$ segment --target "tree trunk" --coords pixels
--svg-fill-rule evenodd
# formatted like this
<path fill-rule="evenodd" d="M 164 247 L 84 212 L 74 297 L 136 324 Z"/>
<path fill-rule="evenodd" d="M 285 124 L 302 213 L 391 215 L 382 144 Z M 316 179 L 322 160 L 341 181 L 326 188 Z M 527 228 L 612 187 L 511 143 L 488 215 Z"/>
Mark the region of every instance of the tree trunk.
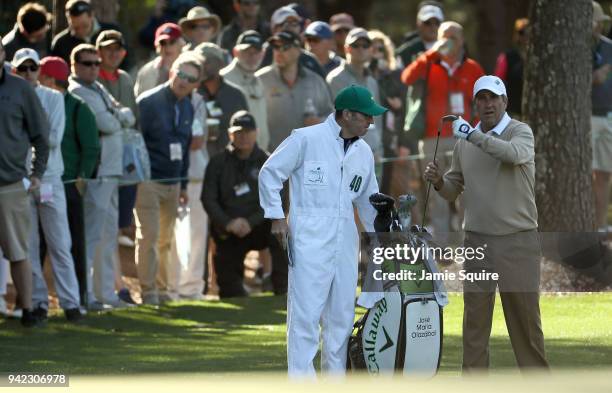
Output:
<path fill-rule="evenodd" d="M 67 22 L 65 14 L 65 8 L 66 0 L 53 0 L 53 6 L 52 11 L 53 15 L 52 30 L 52 35 L 55 36 L 60 32 L 67 27 Z"/>
<path fill-rule="evenodd" d="M 592 8 L 590 0 L 561 1 L 555 0 L 533 0 L 530 8 L 531 38 L 527 53 L 527 62 L 524 73 L 525 83 L 522 109 L 527 123 L 532 127 L 535 135 L 536 161 L 536 197 L 539 215 L 539 226 L 542 231 L 592 231 L 594 227 L 594 212 L 592 195 L 591 162 L 592 153 L 590 135 L 591 93 L 591 54 L 590 49 Z"/>
<path fill-rule="evenodd" d="M 523 112 L 526 122 L 532 127 L 535 137 L 536 165 L 536 199 L 539 216 L 539 226 L 545 256 L 549 259 L 567 264 L 607 285 L 612 284 L 612 254 L 603 241 L 603 237 L 594 232 L 595 225 L 591 170 L 592 150 L 590 133 L 592 66 L 591 48 L 592 36 L 592 6 L 590 0 L 559 1 L 555 0 L 533 0 L 530 8 L 531 32 L 524 75 Z M 578 287 L 574 290 L 592 290 L 592 287 Z"/>

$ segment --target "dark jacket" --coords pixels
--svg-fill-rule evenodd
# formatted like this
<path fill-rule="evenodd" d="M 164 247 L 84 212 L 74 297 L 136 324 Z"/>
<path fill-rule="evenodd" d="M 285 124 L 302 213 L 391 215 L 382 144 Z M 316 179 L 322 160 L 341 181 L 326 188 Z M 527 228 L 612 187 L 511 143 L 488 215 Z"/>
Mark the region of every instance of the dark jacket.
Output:
<path fill-rule="evenodd" d="M 249 110 L 247 101 L 242 90 L 237 86 L 227 81 L 222 78 L 221 84 L 214 96 L 203 86 L 198 89 L 198 93 L 202 95 L 209 109 L 207 115 L 209 119 L 213 118 L 218 119 L 220 123 L 218 131 L 218 140 L 207 142 L 207 148 L 208 152 L 211 157 L 223 151 L 229 140 L 227 131 L 231 117 L 234 113 L 240 110 Z M 210 110 L 210 106 L 220 109 L 220 112 Z"/>
<path fill-rule="evenodd" d="M 97 28 L 93 33 L 88 42 L 72 35 L 70 32 L 69 28 L 67 28 L 58 33 L 53 39 L 51 46 L 51 54 L 62 58 L 69 64 L 71 64 L 70 60 L 70 56 L 73 49 L 80 44 L 84 43 L 88 43 L 95 46 L 98 35 L 103 31 L 111 29 L 121 31 L 121 30 L 117 25 L 103 22 L 94 22 L 94 29 Z M 126 68 L 126 59 L 121 63 L 122 68 Z"/>
<path fill-rule="evenodd" d="M 219 35 L 218 45 L 231 52 L 236 43 L 237 39 L 244 30 L 242 28 L 237 17 L 235 17 L 230 24 L 224 27 Z M 268 23 L 263 20 L 259 20 L 257 26 L 255 30 L 259 32 L 262 36 L 262 40 L 267 40 L 270 35 L 270 27 Z"/>
<path fill-rule="evenodd" d="M 305 49 L 301 49 L 300 55 L 298 59 L 299 65 L 300 65 L 314 72 L 320 76 L 325 80 L 327 73 L 319 63 L 316 57 L 311 53 Z M 273 62 L 273 53 L 272 46 L 267 43 L 264 46 L 264 57 L 260 65 L 260 69 L 272 64 Z"/>
<path fill-rule="evenodd" d="M 37 51 L 41 59 L 49 54 L 50 50 L 50 43 L 49 34 L 46 35 L 43 41 L 36 43 L 30 43 L 27 39 L 19 30 L 18 26 L 16 24 L 13 29 L 2 38 L 2 43 L 5 49 L 6 61 L 9 62 L 13 59 L 15 52 L 23 48 L 31 48 Z"/>
<path fill-rule="evenodd" d="M 206 169 L 201 200 L 204 208 L 210 217 L 214 228 L 219 233 L 224 233 L 226 226 L 232 219 L 242 217 L 247 219 L 252 228 L 264 223 L 264 213 L 259 203 L 258 182 L 259 171 L 268 157 L 268 154 L 256 145 L 250 156 L 245 160 L 239 159 L 232 145 L 228 145 L 224 151 L 212 157 Z"/>
<path fill-rule="evenodd" d="M 189 161 L 189 149 L 192 138 L 192 127 L 194 116 L 194 110 L 189 97 L 185 97 L 179 101 L 170 89 L 168 81 L 140 95 L 137 100 L 140 116 L 140 128 L 148 151 L 151 168 L 151 180 L 158 180 L 167 179 L 159 182 L 166 184 L 175 184 L 179 182 L 178 178 L 181 178 L 181 188 L 186 190 Z M 181 144 L 182 159 L 173 159 L 170 144 Z"/>

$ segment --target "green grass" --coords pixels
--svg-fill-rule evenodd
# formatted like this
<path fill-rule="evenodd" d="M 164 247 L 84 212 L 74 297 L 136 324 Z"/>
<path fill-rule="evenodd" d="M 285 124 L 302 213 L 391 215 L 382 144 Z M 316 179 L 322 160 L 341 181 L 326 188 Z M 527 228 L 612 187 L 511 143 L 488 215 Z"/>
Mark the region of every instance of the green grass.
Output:
<path fill-rule="evenodd" d="M 0 347 L 3 355 L 0 359 L 0 372 L 63 372 L 69 375 L 159 373 L 284 371 L 286 367 L 285 353 L 285 297 L 262 296 L 223 302 L 218 301 L 175 303 L 156 309 L 145 307 L 97 315 L 89 315 L 81 324 L 69 324 L 59 315 L 51 318 L 46 328 L 22 329 L 16 320 L 0 320 Z M 563 296 L 543 296 L 541 303 L 547 352 L 552 368 L 603 369 L 612 367 L 612 293 Z M 452 294 L 450 304 L 444 311 L 444 349 L 441 372 L 450 375 L 459 375 L 461 360 L 461 337 L 462 297 Z M 491 341 L 492 369 L 513 368 L 515 364 L 498 298 Z"/>

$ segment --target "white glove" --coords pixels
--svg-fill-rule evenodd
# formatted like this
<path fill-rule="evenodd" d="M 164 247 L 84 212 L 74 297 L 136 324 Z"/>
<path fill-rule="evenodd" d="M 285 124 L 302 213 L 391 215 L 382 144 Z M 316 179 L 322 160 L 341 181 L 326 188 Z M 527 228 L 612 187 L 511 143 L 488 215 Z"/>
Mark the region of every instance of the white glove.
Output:
<path fill-rule="evenodd" d="M 469 136 L 475 129 L 471 127 L 469 123 L 460 116 L 459 116 L 457 120 L 453 121 L 452 126 L 453 133 L 456 138 L 464 139 L 468 140 Z"/>

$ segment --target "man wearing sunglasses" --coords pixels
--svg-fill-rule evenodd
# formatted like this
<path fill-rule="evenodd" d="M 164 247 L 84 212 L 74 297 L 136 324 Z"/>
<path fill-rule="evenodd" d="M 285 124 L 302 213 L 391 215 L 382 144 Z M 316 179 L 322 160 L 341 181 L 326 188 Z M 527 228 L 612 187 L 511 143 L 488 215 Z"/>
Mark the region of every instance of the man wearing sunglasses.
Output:
<path fill-rule="evenodd" d="M 61 179 L 64 169 L 61 147 L 65 126 L 65 109 L 63 96 L 58 92 L 39 84 L 40 60 L 35 50 L 25 47 L 16 52 L 12 62 L 14 72 L 29 82 L 35 89 L 45 111 L 50 125 L 49 134 L 49 155 L 45 172 L 41 180 L 40 192 L 34 194 L 31 204 L 31 226 L 29 238 L 29 253 L 33 275 L 33 314 L 42 320 L 46 320 L 49 306 L 47 288 L 42 274 L 39 229 L 40 222 L 52 265 L 57 292 L 61 306 L 68 320 L 75 321 L 81 317 L 79 309 L 80 301 L 78 284 L 71 252 L 71 239 L 68 223 L 65 190 Z"/>
<path fill-rule="evenodd" d="M 331 16 L 329 22 L 331 29 L 334 34 L 335 46 L 336 52 L 339 56 L 343 58 L 345 57 L 344 48 L 345 41 L 349 31 L 355 27 L 354 20 L 350 14 L 346 13 L 339 13 Z"/>
<path fill-rule="evenodd" d="M 328 86 L 322 78 L 299 63 L 299 59 L 301 51 L 299 36 L 292 32 L 286 31 L 281 31 L 268 40 L 270 47 L 273 48 L 274 63 L 270 66 L 261 69 L 255 75 L 261 78 L 264 88 L 268 112 L 268 127 L 270 134 L 269 150 L 273 150 L 287 137 L 290 130 L 319 123 L 323 120 L 323 116 L 333 109 L 331 97 Z"/>
<path fill-rule="evenodd" d="M 221 19 L 215 14 L 211 14 L 204 6 L 196 6 L 189 10 L 186 17 L 179 20 L 179 25 L 188 44 L 185 50 L 190 50 L 194 48 L 202 42 L 213 42 L 220 30 L 221 26 Z"/>
<path fill-rule="evenodd" d="M 439 26 L 444 20 L 443 8 L 439 2 L 427 0 L 420 2 L 416 20 L 416 30 L 406 34 L 404 41 L 395 51 L 395 55 L 400 58 L 402 62 L 401 66 L 405 67 L 415 60 L 418 55 L 431 48 L 436 41 Z"/>
<path fill-rule="evenodd" d="M 135 117 L 132 111 L 119 103 L 97 79 L 99 75 L 101 62 L 96 47 L 90 44 L 79 44 L 71 53 L 71 64 L 72 74 L 69 79 L 69 92 L 83 99 L 94 113 L 100 135 L 101 155 L 95 179 L 88 181 L 84 197 L 86 250 L 88 278 L 88 308 L 95 310 L 104 309 L 108 307 L 127 307 L 128 304 L 119 299 L 115 291 L 115 271 L 113 259 L 117 248 L 118 228 L 118 182 L 123 173 L 123 128 L 134 127 Z"/>
<path fill-rule="evenodd" d="M 136 79 L 134 90 L 135 96 L 137 97 L 144 92 L 157 86 L 167 81 L 169 76 L 169 69 L 181 52 L 185 44 L 180 27 L 174 23 L 165 23 L 158 27 L 155 33 L 155 39 L 154 43 L 156 52 L 159 55 L 144 65 L 138 72 Z"/>
<path fill-rule="evenodd" d="M 302 44 L 301 39 L 303 18 L 289 5 L 278 8 L 274 12 L 271 18 L 272 34 L 276 35 L 282 32 L 289 32 L 297 36 L 300 41 L 299 43 L 300 51 L 298 60 L 300 65 L 314 72 L 325 79 L 325 72 L 313 54 L 301 48 Z M 265 54 L 260 67 L 265 67 L 275 61 L 272 47 L 269 43 L 264 46 Z"/>
<path fill-rule="evenodd" d="M 236 44 L 238 37 L 244 32 L 248 30 L 254 30 L 261 34 L 263 40 L 266 40 L 270 35 L 270 26 L 260 15 L 260 0 L 233 0 L 233 8 L 236 14 L 235 18 L 222 31 L 219 38 L 219 45 L 224 49 L 230 51 Z"/>
<path fill-rule="evenodd" d="M 330 27 L 326 22 L 320 21 L 315 21 L 307 26 L 304 35 L 305 37 L 306 49 L 312 53 L 317 59 L 324 71 L 326 76 L 332 70 L 339 66 L 342 62 L 342 58 L 333 52 L 335 45 L 333 38 L 333 33 Z"/>
<path fill-rule="evenodd" d="M 27 81 L 8 72 L 5 66 L 5 49 L 0 43 L 0 99 L 3 103 L 0 107 L 0 187 L 0 248 L 6 259 L 10 261 L 11 274 L 17 294 L 17 306 L 23 310 L 21 318 L 22 325 L 28 327 L 38 325 L 39 321 L 32 312 L 32 272 L 29 260 L 29 245 L 28 238 L 30 230 L 30 194 L 39 188 L 41 179 L 45 171 L 48 157 L 48 137 L 49 123 L 34 89 Z M 33 146 L 35 152 L 30 175 L 26 160 Z"/>
<path fill-rule="evenodd" d="M 188 203 L 187 189 L 190 148 L 194 118 L 194 109 L 191 103 L 190 95 L 197 87 L 202 77 L 202 59 L 193 52 L 185 52 L 180 55 L 171 67 L 169 81 L 142 94 L 137 100 L 140 116 L 140 126 L 149 154 L 151 166 L 151 182 L 140 183 L 138 187 L 136 206 L 137 237 L 136 244 L 136 262 L 142 293 L 143 303 L 151 305 L 178 299 L 177 280 L 169 272 L 171 246 L 179 203 L 184 206 Z"/>
<path fill-rule="evenodd" d="M 259 177 L 259 195 L 265 218 L 273 220 L 271 231 L 289 252 L 289 277 L 287 326 L 288 356 L 288 370 L 291 377 L 315 377 L 313 362 L 322 336 L 321 370 L 328 373 L 343 374 L 346 369 L 347 347 L 354 320 L 355 296 L 357 282 L 358 234 L 354 213 L 354 206 L 358 211 L 360 220 L 367 231 L 374 232 L 373 223 L 376 212 L 369 202 L 369 196 L 379 191 L 374 171 L 374 159 L 371 148 L 362 140 L 376 116 L 382 115 L 386 110 L 375 102 L 370 92 L 365 87 L 353 85 L 342 90 L 335 99 L 335 110 L 323 123 L 294 130 L 272 154 L 261 169 Z M 290 182 L 290 207 L 288 224 L 283 210 L 280 192 L 288 178 Z"/>
<path fill-rule="evenodd" d="M 358 85 L 363 86 L 371 92 L 376 102 L 380 103 L 379 87 L 377 82 L 371 75 L 367 66 L 372 58 L 372 53 L 371 48 L 372 42 L 366 30 L 357 26 L 348 33 L 344 47 L 346 61 L 329 73 L 326 79 L 330 87 L 333 98 L 344 88 L 351 85 Z M 374 121 L 374 125 L 363 139 L 371 148 L 376 159 L 382 158 L 382 117 L 377 117 Z"/>

